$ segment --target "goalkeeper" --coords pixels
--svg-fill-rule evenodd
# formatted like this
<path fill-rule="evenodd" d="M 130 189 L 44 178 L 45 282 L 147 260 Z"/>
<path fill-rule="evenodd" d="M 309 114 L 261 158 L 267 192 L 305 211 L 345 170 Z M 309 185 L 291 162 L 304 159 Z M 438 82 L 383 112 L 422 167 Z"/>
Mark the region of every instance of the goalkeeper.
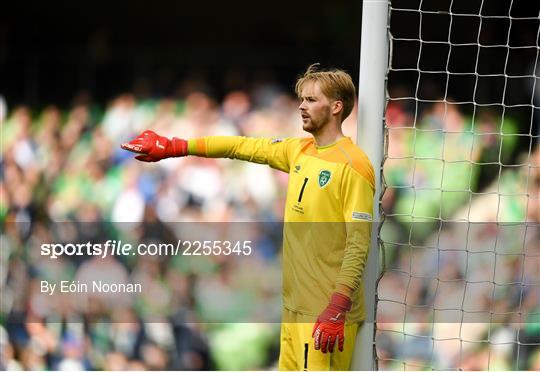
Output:
<path fill-rule="evenodd" d="M 123 144 L 121 148 L 137 153 L 136 160 L 152 162 L 171 157 L 192 156 L 239 159 L 267 165 L 290 174 L 284 215 L 283 250 L 283 305 L 279 365 L 279 370 L 349 370 L 358 326 L 365 318 L 361 281 L 370 241 L 374 186 L 374 174 L 369 159 L 349 138 L 343 135 L 341 127 L 343 121 L 352 111 L 356 94 L 351 77 L 342 70 L 319 70 L 312 64 L 296 83 L 296 92 L 301 101 L 299 108 L 304 130 L 312 135 L 308 138 L 291 138 L 281 139 L 234 137 L 208 137 L 185 140 L 178 138 L 169 139 L 147 130 L 128 143 Z"/>

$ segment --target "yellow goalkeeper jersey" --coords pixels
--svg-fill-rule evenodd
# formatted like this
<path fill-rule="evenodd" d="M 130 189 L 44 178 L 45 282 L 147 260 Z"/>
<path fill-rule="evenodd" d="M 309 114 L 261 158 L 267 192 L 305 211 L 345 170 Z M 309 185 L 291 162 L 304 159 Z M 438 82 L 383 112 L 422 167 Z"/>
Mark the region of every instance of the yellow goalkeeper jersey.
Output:
<path fill-rule="evenodd" d="M 344 285 L 352 289 L 352 309 L 347 315 L 347 322 L 359 322 L 365 318 L 361 281 L 370 242 L 374 187 L 374 171 L 366 155 L 347 136 L 328 146 L 317 148 L 313 138 L 292 138 L 282 139 L 231 137 L 206 137 L 188 141 L 188 154 L 209 157 L 223 157 L 267 164 L 273 168 L 289 173 L 289 179 L 284 217 L 283 248 L 283 304 L 285 308 L 306 316 L 306 321 L 313 321 L 327 305 L 331 295 L 336 289 L 336 285 Z"/>

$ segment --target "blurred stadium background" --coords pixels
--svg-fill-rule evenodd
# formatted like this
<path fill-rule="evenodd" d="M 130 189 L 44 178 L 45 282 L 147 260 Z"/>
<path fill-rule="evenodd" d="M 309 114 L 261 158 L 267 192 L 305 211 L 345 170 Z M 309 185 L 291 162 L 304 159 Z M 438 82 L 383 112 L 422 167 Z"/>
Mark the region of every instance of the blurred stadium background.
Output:
<path fill-rule="evenodd" d="M 303 136 L 293 89 L 295 77 L 312 62 L 346 69 L 357 82 L 362 2 L 334 1 L 262 2 L 255 6 L 248 2 L 96 2 L 55 5 L 48 2 L 11 4 L 13 11 L 0 13 L 0 105 L 2 162 L 0 218 L 2 225 L 0 270 L 0 319 L 1 367 L 9 369 L 157 369 L 275 369 L 279 345 L 279 323 L 215 323 L 215 311 L 245 312 L 261 303 L 279 310 L 279 238 L 287 175 L 256 165 L 232 161 L 190 158 L 170 160 L 147 166 L 132 160 L 132 155 L 120 150 L 118 145 L 144 129 L 187 138 L 209 135 Z M 128 279 L 142 278 L 158 294 L 120 312 L 96 311 L 64 307 L 61 313 L 43 310 L 37 282 L 49 277 L 77 278 L 91 264 L 90 260 L 59 260 L 52 266 L 35 253 L 36 242 L 58 240 L 56 224 L 74 222 L 76 237 L 89 233 L 87 226 L 121 220 L 166 228 L 168 222 L 262 221 L 278 223 L 270 230 L 256 232 L 262 248 L 247 262 L 235 259 L 114 261 L 113 266 Z M 531 196 L 506 199 L 497 211 L 481 199 L 472 201 L 470 214 L 494 221 L 539 223 L 540 211 L 538 207 L 540 151 L 538 147 L 538 111 L 508 110 L 501 124 L 500 110 L 488 107 L 475 116 L 474 126 L 486 133 L 504 131 L 505 136 L 478 135 L 472 162 L 495 158 L 502 164 L 533 164 L 527 167 L 478 166 L 469 178 L 474 192 L 499 189 Z M 423 212 L 440 211 L 440 202 L 412 195 L 398 186 L 409 184 L 412 169 L 398 158 L 414 150 L 429 154 L 434 142 L 429 131 L 411 138 L 412 131 L 390 128 L 467 128 L 472 122 L 470 109 L 427 102 L 418 107 L 397 99 L 388 101 L 389 155 L 384 171 L 388 187 L 382 206 L 390 214 L 407 213 L 413 200 Z M 457 369 L 484 369 L 490 343 L 434 349 L 420 337 L 403 343 L 398 333 L 381 333 L 376 341 L 381 369 L 404 369 L 403 360 L 414 369 L 428 365 Z M 487 323 L 470 330 L 475 334 L 496 334 L 501 343 L 491 368 L 540 370 L 539 322 L 520 324 L 522 339 L 512 341 L 517 326 L 506 318 L 493 329 Z M 387 298 L 399 298 L 405 287 L 410 292 L 406 303 L 423 303 L 435 295 L 428 282 L 395 273 L 410 272 L 413 258 L 427 267 L 433 264 L 431 255 L 413 255 L 389 244 L 386 265 L 397 272 L 383 277 L 380 286 Z M 504 260 L 506 278 L 520 277 L 521 283 L 537 284 L 518 301 L 527 304 L 522 311 L 539 313 L 539 256 L 537 240 L 512 242 L 517 255 Z M 390 73 L 388 84 L 389 97 L 408 96 L 416 87 L 417 77 Z M 538 66 L 527 50 L 512 55 L 511 68 L 538 77 Z M 250 284 L 244 297 L 237 296 L 232 283 L 247 282 L 240 265 L 248 265 L 267 277 Z M 508 96 L 540 103 L 539 88 L 515 84 L 506 87 Z M 538 61 L 538 22 L 522 26 L 511 36 L 535 46 Z M 510 285 L 497 292 L 497 311 L 510 313 L 518 300 Z M 396 219 L 388 222 L 384 240 L 395 242 L 407 229 L 407 221 Z M 447 216 L 461 216 L 469 198 L 454 197 L 445 202 Z M 459 101 L 470 91 L 470 83 L 457 79 L 448 87 L 450 96 Z M 419 91 L 432 96 L 441 95 L 441 76 L 423 81 Z M 449 278 L 463 276 L 461 260 L 449 257 L 442 264 Z M 394 50 L 394 59 L 407 63 L 417 61 L 418 49 L 404 47 Z M 501 83 L 485 80 L 477 95 L 490 101 Z M 390 29 L 406 33 L 414 19 L 393 17 Z M 518 11 L 538 16 L 538 5 L 516 0 Z M 425 49 L 423 69 L 438 63 L 439 52 Z M 356 113 L 344 123 L 344 133 L 356 139 Z M 467 244 L 481 247 L 490 231 L 479 231 Z M 381 318 L 382 330 L 393 330 L 391 310 Z M 423 33 L 438 33 L 437 22 L 423 23 Z M 452 245 L 456 235 L 441 234 L 439 245 Z M 417 177 L 429 182 L 435 169 L 428 166 Z M 460 156 L 458 145 L 443 154 L 451 161 Z M 520 249 L 526 249 L 531 259 L 526 265 L 518 260 Z M 474 294 L 491 302 L 491 286 Z M 495 39 L 508 31 L 494 24 L 491 33 Z M 456 66 L 467 66 L 466 52 L 455 60 Z M 227 307 L 227 295 L 237 299 L 238 308 Z M 486 56 L 485 67 L 501 57 L 495 54 Z M 418 318 L 408 326 L 421 329 L 424 319 Z M 492 10 L 505 12 L 500 3 L 491 1 Z M 475 271 L 489 270 L 477 261 Z M 160 322 L 147 321 L 157 314 L 162 317 Z M 467 23 L 459 31 L 467 35 Z"/>

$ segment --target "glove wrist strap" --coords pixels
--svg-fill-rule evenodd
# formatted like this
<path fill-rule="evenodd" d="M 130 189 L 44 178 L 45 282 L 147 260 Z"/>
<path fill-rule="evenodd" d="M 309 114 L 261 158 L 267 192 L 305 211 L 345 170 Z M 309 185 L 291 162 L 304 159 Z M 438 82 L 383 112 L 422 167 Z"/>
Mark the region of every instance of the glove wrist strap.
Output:
<path fill-rule="evenodd" d="M 352 302 L 350 298 L 340 293 L 336 292 L 334 292 L 331 297 L 330 304 L 331 304 L 337 307 L 341 310 L 344 311 L 348 311 L 350 310 L 352 306 Z"/>
<path fill-rule="evenodd" d="M 174 157 L 179 157 L 187 155 L 187 141 L 184 140 L 176 137 L 171 138 L 171 156 Z"/>

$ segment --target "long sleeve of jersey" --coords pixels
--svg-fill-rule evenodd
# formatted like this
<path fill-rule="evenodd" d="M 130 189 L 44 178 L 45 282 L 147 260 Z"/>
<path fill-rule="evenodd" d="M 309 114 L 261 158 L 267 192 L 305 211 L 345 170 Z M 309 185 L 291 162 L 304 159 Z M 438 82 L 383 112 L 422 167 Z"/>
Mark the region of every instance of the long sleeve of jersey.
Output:
<path fill-rule="evenodd" d="M 290 167 L 289 160 L 292 146 L 297 139 L 291 139 L 252 138 L 237 136 L 213 136 L 189 140 L 188 145 L 188 154 L 193 155 L 211 158 L 226 158 L 243 160 L 256 163 L 267 164 L 271 167 L 288 173 Z"/>
<path fill-rule="evenodd" d="M 345 285 L 355 291 L 357 290 L 360 284 L 366 261 L 369 248 L 371 233 L 371 227 L 373 204 L 373 191 L 372 187 L 367 180 L 352 168 L 347 168 L 341 183 L 343 211 L 346 229 L 346 239 L 345 250 L 342 265 L 335 284 L 340 284 Z"/>

